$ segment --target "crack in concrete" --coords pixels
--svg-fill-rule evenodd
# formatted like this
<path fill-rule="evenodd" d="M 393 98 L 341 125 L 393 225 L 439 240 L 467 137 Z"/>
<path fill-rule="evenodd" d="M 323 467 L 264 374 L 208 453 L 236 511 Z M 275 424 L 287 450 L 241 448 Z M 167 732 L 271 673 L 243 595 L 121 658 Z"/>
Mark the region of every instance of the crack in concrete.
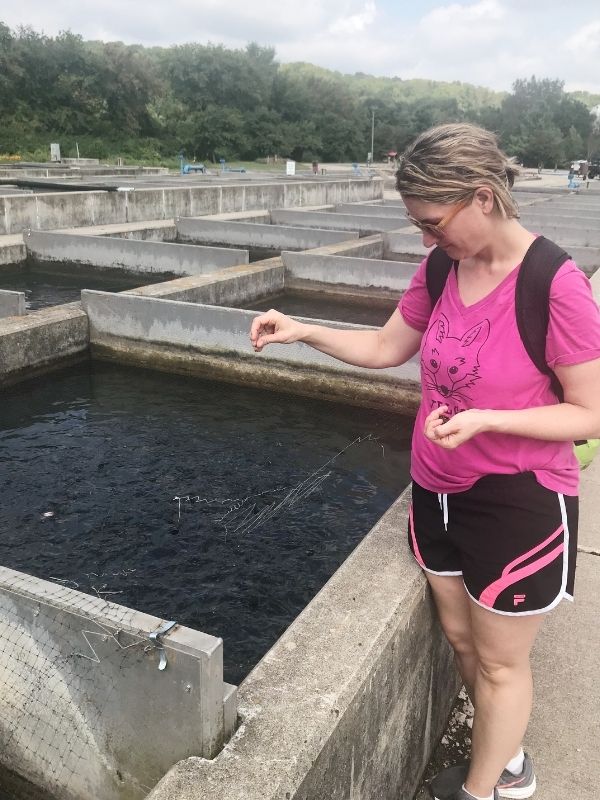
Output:
<path fill-rule="evenodd" d="M 580 552 L 592 555 L 599 556 L 600 556 L 600 550 L 596 548 L 592 548 L 584 546 L 578 546 L 577 551 Z"/>

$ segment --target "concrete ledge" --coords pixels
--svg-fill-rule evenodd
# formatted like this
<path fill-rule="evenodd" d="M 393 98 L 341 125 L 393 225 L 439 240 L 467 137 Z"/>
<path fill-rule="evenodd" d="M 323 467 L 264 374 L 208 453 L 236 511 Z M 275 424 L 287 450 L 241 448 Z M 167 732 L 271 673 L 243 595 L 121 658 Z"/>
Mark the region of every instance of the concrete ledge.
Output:
<path fill-rule="evenodd" d="M 249 340 L 249 331 L 255 312 L 239 309 L 225 308 L 138 296 L 131 294 L 114 294 L 103 292 L 83 290 L 82 303 L 90 321 L 90 340 L 93 344 L 109 346 L 119 340 L 130 340 L 133 347 L 155 344 L 190 349 L 200 353 L 235 359 L 244 358 L 249 365 L 257 369 L 261 362 L 277 362 L 285 365 L 324 370 L 332 376 L 337 374 L 367 376 L 372 383 L 418 383 L 418 363 L 413 360 L 402 366 L 374 371 L 342 363 L 301 343 L 286 345 L 272 345 L 260 355 L 254 353 Z M 369 329 L 367 327 L 329 321 L 331 327 L 340 328 Z"/>
<path fill-rule="evenodd" d="M 4 318 L 14 316 L 23 316 L 26 312 L 26 308 L 25 293 L 6 290 L 0 290 L 0 318 Z"/>
<path fill-rule="evenodd" d="M 22 317 L 13 317 L 0 321 L 0 386 L 42 373 L 59 365 L 63 365 L 87 358 L 87 352 L 89 344 L 89 332 L 88 319 L 79 302 L 44 309 Z"/>
<path fill-rule="evenodd" d="M 403 261 L 420 261 L 429 253 L 429 248 L 424 247 L 421 233 L 413 233 L 411 227 L 410 232 L 401 232 L 397 231 L 383 234 L 383 255 L 384 259 Z"/>
<path fill-rule="evenodd" d="M 292 183 L 236 184 L 146 189 L 118 192 L 76 192 L 29 195 L 9 195 L 0 197 L 0 234 L 20 233 L 30 228 L 43 230 L 123 223 L 191 216 L 283 207 L 330 205 L 340 202 L 376 199 L 383 195 L 383 180 L 375 178 L 341 178 L 335 181 L 300 181 Z"/>
<path fill-rule="evenodd" d="M 383 239 L 381 234 L 375 234 L 375 235 L 358 239 L 347 240 L 343 242 L 312 249 L 310 251 L 310 255 L 332 255 L 362 258 L 368 258 L 380 260 L 383 258 L 384 246 Z"/>
<path fill-rule="evenodd" d="M 284 248 L 302 250 L 358 238 L 358 232 L 331 230 L 309 229 L 295 227 L 266 224 L 237 222 L 198 218 L 181 218 L 176 220 L 177 231 L 179 240 L 202 244 L 218 244 L 280 249 Z"/>
<path fill-rule="evenodd" d="M 560 217 L 546 217 L 531 221 L 526 217 L 523 222 L 531 228 L 565 247 L 570 246 L 579 246 L 600 249 L 600 218 L 589 227 L 575 222 L 564 224 L 559 221 Z"/>
<path fill-rule="evenodd" d="M 409 263 L 342 256 L 334 256 L 318 255 L 314 253 L 296 253 L 283 251 L 281 257 L 286 270 L 285 283 L 288 288 L 306 288 L 307 283 L 318 289 L 359 293 L 367 295 L 374 289 L 388 291 L 396 296 L 407 289 L 411 279 L 418 267 L 417 263 Z"/>
<path fill-rule="evenodd" d="M 56 233 L 63 233 L 90 236 L 106 236 L 130 239 L 136 239 L 148 241 L 174 241 L 176 237 L 176 229 L 174 220 L 148 220 L 143 222 L 127 223 L 120 223 L 72 228 L 57 229 Z"/>
<path fill-rule="evenodd" d="M 360 216 L 358 212 L 354 214 L 344 213 L 311 212 L 304 210 L 275 209 L 271 211 L 271 224 L 276 225 L 288 225 L 321 229 L 329 229 L 347 231 L 358 231 L 362 236 L 395 229 L 406 225 L 406 221 L 401 221 L 391 217 Z"/>
<path fill-rule="evenodd" d="M 95 236 L 85 236 L 52 232 L 28 231 L 24 237 L 28 255 L 38 262 L 46 263 L 55 261 L 107 270 L 119 270 L 137 273 L 161 273 L 182 275 L 200 275 L 222 268 L 249 263 L 248 250 L 195 246 L 180 244 Z"/>
<path fill-rule="evenodd" d="M 530 206 L 521 213 L 520 220 L 525 226 L 546 223 L 551 225 L 583 227 L 589 228 L 597 225 L 600 221 L 600 213 L 596 215 L 590 210 L 564 210 L 560 209 L 553 212 L 551 208 L 543 209 Z"/>
<path fill-rule="evenodd" d="M 178 763 L 151 792 L 147 800 L 403 800 L 412 798 L 429 754 L 444 726 L 459 684 L 450 653 L 437 624 L 425 580 L 409 553 L 405 535 L 409 498 L 405 491 L 237 690 L 242 725 L 214 762 L 194 758 Z"/>
<path fill-rule="evenodd" d="M 339 213 L 361 215 L 390 218 L 396 220 L 399 227 L 407 224 L 404 206 L 391 206 L 387 205 L 360 203 L 353 204 L 349 203 L 342 203 L 335 206 L 335 211 Z"/>
<path fill-rule="evenodd" d="M 571 256 L 576 263 L 588 276 L 593 274 L 600 266 L 600 248 L 578 246 L 574 245 L 562 244 L 564 248 Z"/>
<path fill-rule="evenodd" d="M 224 274 L 213 273 L 209 276 L 195 276 L 177 279 L 128 290 L 124 293 L 200 304 L 229 306 L 251 301 L 257 298 L 282 291 L 284 287 L 284 272 L 281 259 L 276 258 L 263 262 L 259 262 L 247 267 L 235 267 L 227 269 Z"/>
<path fill-rule="evenodd" d="M 19 234 L 10 236 L 0 236 L 0 266 L 5 265 L 16 264 L 25 261 L 26 257 L 26 249 L 23 240 L 23 236 Z"/>

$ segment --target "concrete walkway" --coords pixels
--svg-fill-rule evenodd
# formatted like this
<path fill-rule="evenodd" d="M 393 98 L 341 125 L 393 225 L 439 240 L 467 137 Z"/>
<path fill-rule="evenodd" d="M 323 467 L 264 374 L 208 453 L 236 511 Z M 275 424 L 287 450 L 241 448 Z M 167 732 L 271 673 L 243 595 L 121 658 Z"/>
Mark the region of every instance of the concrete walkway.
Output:
<path fill-rule="evenodd" d="M 563 602 L 548 618 L 537 642 L 533 658 L 535 685 L 534 710 L 525 744 L 535 760 L 538 785 L 535 800 L 596 800 L 600 781 L 600 687 L 599 682 L 600 634 L 600 463 L 597 459 L 582 475 L 578 564 L 574 603 Z"/>

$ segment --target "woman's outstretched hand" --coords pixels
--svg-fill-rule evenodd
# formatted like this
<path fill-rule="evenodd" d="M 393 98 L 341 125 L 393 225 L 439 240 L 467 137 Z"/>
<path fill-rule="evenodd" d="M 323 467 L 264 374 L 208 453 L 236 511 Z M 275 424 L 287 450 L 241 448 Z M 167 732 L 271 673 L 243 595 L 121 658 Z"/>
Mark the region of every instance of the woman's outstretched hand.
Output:
<path fill-rule="evenodd" d="M 301 323 L 275 310 L 271 309 L 253 320 L 250 333 L 250 339 L 255 352 L 261 352 L 265 345 L 275 343 L 287 344 L 298 341 L 301 337 L 305 326 Z"/>
<path fill-rule="evenodd" d="M 483 410 L 471 409 L 460 412 L 451 417 L 448 416 L 448 406 L 441 406 L 433 411 L 426 417 L 424 427 L 424 434 L 431 441 L 446 449 L 454 449 L 483 431 L 489 430 L 488 421 L 489 413 Z"/>

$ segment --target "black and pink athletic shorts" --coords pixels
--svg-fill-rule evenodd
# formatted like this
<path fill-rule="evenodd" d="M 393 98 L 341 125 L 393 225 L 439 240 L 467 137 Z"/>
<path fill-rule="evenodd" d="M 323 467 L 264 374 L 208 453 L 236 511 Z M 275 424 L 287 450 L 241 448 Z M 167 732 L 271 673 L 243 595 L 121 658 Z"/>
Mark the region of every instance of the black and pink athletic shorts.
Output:
<path fill-rule="evenodd" d="M 441 495 L 425 489 L 413 482 L 409 522 L 409 543 L 414 556 L 425 571 L 442 576 L 462 576 L 467 591 L 475 602 L 497 613 L 515 615 L 540 613 L 556 606 L 562 598 L 573 599 L 577 544 L 578 498 L 557 493 L 540 485 L 531 471 L 512 475 L 490 475 L 482 477 L 467 491 Z"/>

